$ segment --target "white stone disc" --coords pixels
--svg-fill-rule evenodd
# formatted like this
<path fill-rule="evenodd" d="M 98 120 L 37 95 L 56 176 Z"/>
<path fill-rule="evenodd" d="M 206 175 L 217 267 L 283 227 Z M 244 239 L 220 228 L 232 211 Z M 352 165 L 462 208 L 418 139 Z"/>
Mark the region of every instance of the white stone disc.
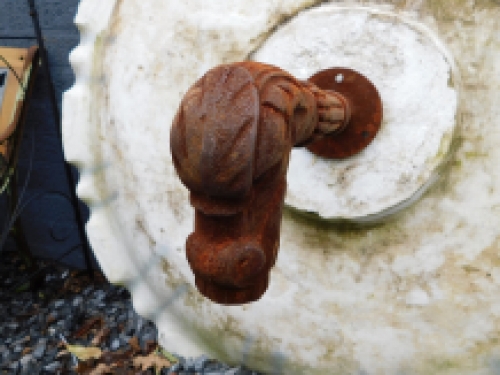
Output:
<path fill-rule="evenodd" d="M 500 146 L 498 91 L 500 87 L 500 7 L 491 1 L 428 0 L 403 2 L 394 0 L 367 6 L 365 1 L 353 0 L 341 6 L 319 0 L 285 0 L 249 1 L 81 0 L 76 21 L 81 33 L 81 44 L 70 54 L 76 81 L 63 100 L 63 130 L 65 157 L 80 170 L 78 193 L 92 211 L 86 232 L 101 267 L 111 282 L 125 285 L 132 293 L 134 309 L 157 324 L 160 344 L 167 350 L 187 357 L 204 354 L 238 365 L 274 374 L 463 375 L 498 374 L 500 359 Z M 193 208 L 172 164 L 169 143 L 170 125 L 182 97 L 194 81 L 215 65 L 257 57 L 274 39 L 298 20 L 309 18 L 311 36 L 317 28 L 324 29 L 323 12 L 334 20 L 328 28 L 336 50 L 321 46 L 328 42 L 313 37 L 318 46 L 304 40 L 303 51 L 318 51 L 314 59 L 297 53 L 291 58 L 276 56 L 270 61 L 305 79 L 322 66 L 343 65 L 356 69 L 370 78 L 381 92 L 386 118 L 377 143 L 389 139 L 394 155 L 380 154 L 391 162 L 373 174 L 365 155 L 378 149 L 375 143 L 351 160 L 323 167 L 334 175 L 335 188 L 351 187 L 328 197 L 328 204 L 300 207 L 328 217 L 364 221 L 413 200 L 440 171 L 455 124 L 457 81 L 449 72 L 452 62 L 438 45 L 444 39 L 463 77 L 461 107 L 464 125 L 443 177 L 414 204 L 389 220 L 366 226 L 349 226 L 309 218 L 284 209 L 278 258 L 271 274 L 269 289 L 258 302 L 242 306 L 218 306 L 197 293 L 185 253 L 185 240 L 193 228 Z M 301 191 L 310 198 L 317 191 L 310 165 L 298 166 L 293 160 L 288 179 L 301 172 L 308 183 Z M 371 176 L 366 190 L 352 186 L 362 176 Z M 341 165 L 357 161 L 362 165 L 355 174 Z M 434 116 L 421 120 L 428 106 L 435 108 Z M 414 160 L 416 167 L 404 171 L 404 161 Z M 447 110 L 435 104 L 448 95 Z M 378 193 L 377 204 L 367 200 L 366 195 Z M 382 200 L 386 188 L 396 195 Z M 406 108 L 405 122 L 401 122 L 401 107 Z M 430 90 L 422 97 L 420 85 Z"/>
<path fill-rule="evenodd" d="M 372 81 L 380 93 L 383 104 L 383 123 L 374 141 L 361 153 L 343 160 L 330 160 L 315 156 L 305 148 L 293 150 L 289 169 L 286 204 L 301 211 L 314 213 L 323 218 L 336 219 L 372 220 L 396 211 L 418 197 L 434 181 L 440 165 L 446 159 L 451 143 L 456 123 L 458 107 L 458 90 L 454 83 L 458 82 L 449 54 L 435 40 L 433 36 L 409 23 L 399 22 L 395 15 L 361 9 L 345 9 L 341 11 L 334 8 L 321 7 L 300 14 L 275 32 L 252 56 L 254 60 L 277 65 L 301 79 L 307 79 L 318 71 L 334 67 L 344 67 L 356 70 Z"/>

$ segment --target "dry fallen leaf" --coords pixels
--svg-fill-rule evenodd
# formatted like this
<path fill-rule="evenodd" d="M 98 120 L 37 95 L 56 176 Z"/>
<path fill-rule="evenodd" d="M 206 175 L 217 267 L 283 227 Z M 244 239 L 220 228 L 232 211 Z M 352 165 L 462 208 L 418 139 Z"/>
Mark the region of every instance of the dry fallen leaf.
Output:
<path fill-rule="evenodd" d="M 91 328 L 97 327 L 101 327 L 104 323 L 104 319 L 100 316 L 96 317 L 94 317 L 89 319 L 83 324 L 81 328 L 76 331 L 73 335 L 73 337 L 77 338 L 79 337 L 86 336 L 89 332 Z"/>
<path fill-rule="evenodd" d="M 158 348 L 158 343 L 155 341 L 151 340 L 147 340 L 145 343 L 145 350 L 142 352 L 145 354 L 149 354 L 154 351 Z"/>
<path fill-rule="evenodd" d="M 76 345 L 72 345 L 66 344 L 66 347 L 68 351 L 74 355 L 80 360 L 86 360 L 94 358 L 96 359 L 101 357 L 102 353 L 101 349 L 97 347 L 87 347 Z"/>
<path fill-rule="evenodd" d="M 146 356 L 138 356 L 133 358 L 133 365 L 138 368 L 142 370 L 146 370 L 152 367 L 156 370 L 160 370 L 165 367 L 169 368 L 171 366 L 171 362 L 165 358 L 157 354 L 157 352 L 153 352 Z"/>
<path fill-rule="evenodd" d="M 24 356 L 26 354 L 30 353 L 32 351 L 31 347 L 25 347 L 22 351 L 22 356 Z"/>
<path fill-rule="evenodd" d="M 101 357 L 96 360 L 95 359 L 83 360 L 79 361 L 76 368 L 73 368 L 77 374 L 84 375 L 100 375 L 104 374 L 121 375 L 131 374 L 133 375 L 142 373 L 132 370 L 132 360 L 133 356 L 131 348 L 130 350 L 113 352 L 103 351 Z"/>
<path fill-rule="evenodd" d="M 48 325 L 49 325 L 53 323 L 57 320 L 54 314 L 50 314 L 47 316 L 46 323 Z"/>
<path fill-rule="evenodd" d="M 101 375 L 112 374 L 114 373 L 113 369 L 117 369 L 116 368 L 115 364 L 107 365 L 103 363 L 99 363 L 93 370 L 89 372 L 89 375 Z"/>
<path fill-rule="evenodd" d="M 138 338 L 135 336 L 134 336 L 128 340 L 130 341 L 128 342 L 134 353 L 138 353 L 141 352 L 141 348 L 139 344 Z"/>
<path fill-rule="evenodd" d="M 111 331 L 110 330 L 109 328 L 105 327 L 104 327 L 95 335 L 91 342 L 91 345 L 95 346 L 99 346 L 109 335 Z"/>
<path fill-rule="evenodd" d="M 96 368 L 96 365 L 94 360 L 90 360 L 88 361 L 79 361 L 77 365 L 72 369 L 77 373 L 75 374 L 83 375 L 87 375 Z"/>

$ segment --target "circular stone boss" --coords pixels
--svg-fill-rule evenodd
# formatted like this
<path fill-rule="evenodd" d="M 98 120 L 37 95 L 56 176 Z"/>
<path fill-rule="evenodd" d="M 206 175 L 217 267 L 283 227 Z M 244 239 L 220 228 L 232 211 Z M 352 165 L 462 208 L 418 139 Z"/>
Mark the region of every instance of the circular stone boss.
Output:
<path fill-rule="evenodd" d="M 323 219 L 347 219 L 355 221 L 372 221 L 399 210 L 418 198 L 435 181 L 441 165 L 447 158 L 456 124 L 458 105 L 458 88 L 449 82 L 458 82 L 449 54 L 430 34 L 403 22 L 397 22 L 397 18 L 355 9 L 340 10 L 325 7 L 300 14 L 278 30 L 253 54 L 252 59 L 278 66 L 300 79 L 307 79 L 320 70 L 336 67 L 343 67 L 355 70 L 367 77 L 379 91 L 383 105 L 383 120 L 381 128 L 372 142 L 359 154 L 340 160 L 332 160 L 316 156 L 306 148 L 293 150 L 289 168 L 286 204 L 298 211 L 312 213 Z M 335 88 L 342 93 L 343 77 L 339 76 Z"/>
<path fill-rule="evenodd" d="M 246 306 L 227 307 L 213 304 L 198 294 L 184 253 L 185 239 L 192 229 L 193 219 L 187 192 L 174 173 L 169 148 L 170 124 L 183 94 L 207 69 L 225 62 L 246 60 L 250 54 L 258 61 L 275 37 L 290 27 L 291 38 L 274 46 L 287 45 L 286 51 L 268 61 L 304 79 L 324 68 L 342 66 L 357 70 L 374 82 L 384 102 L 384 122 L 378 136 L 368 148 L 351 159 L 324 163 L 320 173 L 313 174 L 312 162 L 296 168 L 291 162 L 288 178 L 302 171 L 304 201 L 321 195 L 321 205 L 309 206 L 290 200 L 296 190 L 291 182 L 289 206 L 328 218 L 361 220 L 414 200 L 440 168 L 450 147 L 457 107 L 457 77 L 436 36 L 399 13 L 369 8 L 326 6 L 310 9 L 311 1 L 271 1 L 256 3 L 228 1 L 144 2 L 99 2 L 82 0 L 76 21 L 82 32 L 81 44 L 71 55 L 77 83 L 64 97 L 64 143 L 66 158 L 80 168 L 81 176 L 78 193 L 92 210 L 86 230 L 101 267 L 112 282 L 125 284 L 131 291 L 135 310 L 158 323 L 160 343 L 167 349 L 189 357 L 203 353 L 267 372 L 315 374 L 402 374 L 488 373 L 498 362 L 498 339 L 500 322 L 498 254 L 500 191 L 500 173 L 498 169 L 500 133 L 492 128 L 498 121 L 497 105 L 490 101 L 500 84 L 496 69 L 500 60 L 496 38 L 485 38 L 492 46 L 484 56 L 468 38 L 498 30 L 497 20 L 488 9 L 477 12 L 466 3 L 446 7 L 447 19 L 443 21 L 437 4 L 424 1 L 410 6 L 430 7 L 455 57 L 483 62 L 461 71 L 470 82 L 477 82 L 463 94 L 472 112 L 464 141 L 449 172 L 449 179 L 391 222 L 361 229 L 349 229 L 308 219 L 285 209 L 282 224 L 281 247 L 268 292 L 258 301 Z M 308 40 L 302 40 L 302 52 L 289 53 L 299 35 L 292 33 L 296 20 L 310 25 Z M 322 186 L 346 189 L 321 194 L 319 180 L 331 174 L 335 178 Z M 473 31 L 461 29 L 471 15 L 477 17 Z M 314 36 L 317 28 L 331 36 L 326 41 Z M 274 30 L 280 21 L 302 10 L 285 25 Z M 340 40 L 332 47 L 325 47 L 331 40 Z M 397 199 L 385 194 L 384 190 L 392 191 Z M 258 48 L 265 35 L 270 37 Z"/>

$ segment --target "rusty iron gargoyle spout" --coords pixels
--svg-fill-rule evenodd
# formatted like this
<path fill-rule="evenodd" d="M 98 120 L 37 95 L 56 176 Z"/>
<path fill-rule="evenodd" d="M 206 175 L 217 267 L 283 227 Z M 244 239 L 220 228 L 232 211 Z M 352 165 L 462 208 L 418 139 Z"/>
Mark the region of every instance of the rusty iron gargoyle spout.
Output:
<path fill-rule="evenodd" d="M 203 295 L 220 304 L 242 304 L 258 300 L 268 288 L 270 270 L 275 263 L 279 246 L 281 217 L 286 187 L 286 176 L 291 148 L 308 144 L 322 138 L 326 134 L 340 133 L 349 122 L 351 110 L 349 99 L 337 92 L 321 89 L 311 82 L 298 80 L 285 71 L 270 65 L 254 62 L 241 62 L 214 67 L 191 87 L 182 100 L 171 129 L 171 149 L 174 165 L 182 182 L 190 191 L 190 202 L 195 210 L 194 232 L 186 240 L 187 259 L 195 275 L 196 286 Z"/>

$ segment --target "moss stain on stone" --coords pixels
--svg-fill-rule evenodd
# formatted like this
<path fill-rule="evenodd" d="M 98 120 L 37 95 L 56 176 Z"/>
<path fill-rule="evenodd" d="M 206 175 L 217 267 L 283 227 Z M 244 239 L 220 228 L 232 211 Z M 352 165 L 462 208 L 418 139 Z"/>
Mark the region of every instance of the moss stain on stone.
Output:
<path fill-rule="evenodd" d="M 425 231 L 425 225 L 434 226 L 433 232 L 439 231 L 439 223 L 419 223 L 418 227 L 414 228 L 415 234 L 410 233 L 403 223 L 411 218 L 413 214 L 421 210 L 429 209 L 429 201 L 437 201 L 448 196 L 454 185 L 453 180 L 441 179 L 437 184 L 426 192 L 421 200 L 429 200 L 424 207 L 412 206 L 397 216 L 397 222 L 394 218 L 367 224 L 357 223 L 347 220 L 338 220 L 330 223 L 320 220 L 311 220 L 307 214 L 300 214 L 292 210 L 285 210 L 284 221 L 293 221 L 304 228 L 303 242 L 304 248 L 322 248 L 324 252 L 337 256 L 344 253 L 352 257 L 369 263 L 373 254 L 382 254 L 391 246 L 408 243 Z M 476 345 L 466 356 L 434 359 L 425 357 L 424 365 L 415 364 L 412 374 L 456 374 L 458 369 L 473 369 L 478 357 L 489 355 L 498 345 L 498 338 L 494 337 Z M 226 348 L 213 343 L 214 339 L 219 338 L 241 341 L 247 340 L 234 317 L 228 317 L 218 322 L 216 327 L 200 324 L 194 321 L 192 330 L 196 332 L 201 340 L 216 353 L 217 357 L 228 360 Z M 453 279 L 468 282 L 467 273 L 479 274 L 485 279 L 491 276 L 491 267 L 500 267 L 498 252 L 499 248 L 497 243 L 483 253 L 470 264 L 459 265 L 463 260 L 457 259 L 451 268 L 439 270 L 444 273 L 453 273 Z M 430 13 L 435 15 L 440 22 L 448 22 L 457 18 L 464 18 L 466 13 L 473 11 L 468 0 L 435 0 L 424 3 L 423 7 L 429 9 Z M 280 344 L 274 340 L 262 340 L 253 347 L 249 356 L 254 363 L 261 360 L 262 366 L 268 366 L 272 359 L 268 354 L 274 352 Z M 328 374 L 337 374 L 355 373 L 356 366 L 352 360 L 337 357 L 337 347 L 331 346 L 326 349 L 322 360 L 336 359 L 337 367 L 328 369 Z M 200 313 L 206 301 L 198 294 L 194 288 L 190 288 L 184 302 L 193 312 Z M 167 278 L 168 288 L 173 289 L 186 282 L 173 270 L 166 259 L 161 267 Z M 325 369 L 315 370 L 303 366 L 286 373 L 324 374 Z M 448 139 L 442 139 L 436 158 L 442 158 L 447 150 Z M 462 165 L 462 160 L 453 158 L 449 166 L 456 174 Z M 475 152 L 464 152 L 465 159 L 483 158 L 489 155 Z M 281 17 L 278 23 L 286 22 L 297 13 Z M 315 6 L 324 2 L 312 1 L 307 6 Z M 292 367 L 293 358 L 288 358 L 286 365 Z M 495 1 L 480 1 L 479 4 L 493 4 Z M 454 88 L 454 81 L 450 74 L 449 85 Z M 418 282 L 418 276 L 415 276 L 409 283 Z M 465 289 L 472 288 L 462 285 Z M 264 39 L 267 34 L 258 39 Z"/>

